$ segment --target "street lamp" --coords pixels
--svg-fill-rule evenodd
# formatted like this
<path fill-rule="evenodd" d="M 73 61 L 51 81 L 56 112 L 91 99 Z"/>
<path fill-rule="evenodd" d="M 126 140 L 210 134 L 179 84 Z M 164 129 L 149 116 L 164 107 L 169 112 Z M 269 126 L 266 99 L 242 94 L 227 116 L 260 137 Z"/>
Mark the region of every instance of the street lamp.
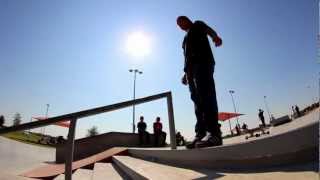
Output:
<path fill-rule="evenodd" d="M 266 96 L 264 96 L 264 102 L 266 107 L 266 111 L 267 110 L 270 121 L 272 120 L 271 117 L 270 111 L 268 107 L 267 101 L 266 100 Z"/>
<path fill-rule="evenodd" d="M 233 104 L 235 114 L 236 112 L 237 114 L 235 103 L 234 98 L 232 94 L 236 93 L 235 92 L 234 90 L 229 90 L 229 92 L 231 96 Z M 237 123 L 237 125 L 239 125 L 238 116 L 236 117 Z M 229 119 L 229 121 L 230 121 L 230 120 Z M 231 125 L 230 124 L 230 126 L 231 126 Z"/>
<path fill-rule="evenodd" d="M 132 72 L 134 74 L 134 78 L 133 93 L 133 100 L 135 100 L 136 82 L 136 74 L 139 73 L 137 74 L 141 74 L 144 72 L 137 70 L 139 69 L 130 69 L 129 72 Z M 133 120 L 132 125 L 133 129 L 133 133 L 135 133 L 135 104 L 133 104 L 133 114 L 132 116 Z"/>
<path fill-rule="evenodd" d="M 49 106 L 51 105 L 47 104 L 46 103 L 46 108 L 45 119 L 49 118 L 48 117 Z M 44 136 L 45 132 L 45 127 L 43 127 L 43 133 L 42 133 Z"/>

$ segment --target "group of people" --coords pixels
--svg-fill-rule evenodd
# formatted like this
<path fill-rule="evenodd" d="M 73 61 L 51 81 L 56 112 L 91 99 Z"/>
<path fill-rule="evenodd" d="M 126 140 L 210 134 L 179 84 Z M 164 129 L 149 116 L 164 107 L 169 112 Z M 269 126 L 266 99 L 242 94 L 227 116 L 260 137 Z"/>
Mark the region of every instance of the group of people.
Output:
<path fill-rule="evenodd" d="M 242 131 L 246 133 L 248 131 L 248 127 L 247 124 L 243 123 L 243 124 L 240 128 L 240 124 L 237 124 L 235 128 L 237 135 L 241 135 L 241 128 L 242 130 Z"/>
<path fill-rule="evenodd" d="M 142 116 L 140 116 L 140 120 L 137 125 L 139 137 L 139 144 L 140 146 L 150 144 L 150 135 L 148 131 L 147 130 L 147 125 L 144 121 L 144 117 Z M 153 144 L 155 147 L 162 146 L 164 145 L 164 141 L 160 138 L 164 136 L 165 138 L 165 132 L 162 131 L 162 125 L 160 117 L 157 117 L 155 122 L 153 124 L 153 133 L 154 139 Z"/>
<path fill-rule="evenodd" d="M 237 135 L 241 135 L 241 128 L 245 134 L 248 130 L 248 128 L 247 124 L 243 123 L 242 127 L 240 127 L 240 124 L 237 124 L 235 127 L 235 128 Z M 263 113 L 265 112 L 261 109 L 258 109 L 258 116 L 262 124 L 262 125 L 260 126 L 265 127 L 267 126 L 265 122 L 265 118 Z"/>

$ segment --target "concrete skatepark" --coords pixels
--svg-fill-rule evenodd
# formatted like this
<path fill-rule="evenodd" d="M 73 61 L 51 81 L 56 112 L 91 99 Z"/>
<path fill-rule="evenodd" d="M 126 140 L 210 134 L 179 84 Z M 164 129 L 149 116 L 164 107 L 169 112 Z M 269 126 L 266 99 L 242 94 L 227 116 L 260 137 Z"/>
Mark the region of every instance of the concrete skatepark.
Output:
<path fill-rule="evenodd" d="M 86 169 L 80 168 L 73 173 L 73 179 L 102 179 L 106 178 L 111 179 L 314 179 L 318 178 L 318 152 L 319 142 L 318 138 L 319 130 L 319 108 L 310 113 L 289 123 L 270 128 L 270 135 L 254 138 L 247 140 L 242 136 L 226 139 L 223 146 L 203 149 L 187 150 L 180 146 L 177 150 L 171 150 L 168 148 L 129 148 L 127 156 L 112 156 L 111 162 L 95 162 L 92 169 Z M 42 148 L 6 139 L 1 137 L 0 150 L 1 159 L 0 164 L 1 179 L 34 179 L 21 176 L 21 174 L 36 169 L 40 166 L 47 166 L 53 163 L 55 158 L 55 149 Z M 64 175 L 62 174 L 54 178 L 57 179 L 64 179 Z M 204 159 L 210 160 L 205 163 Z"/>

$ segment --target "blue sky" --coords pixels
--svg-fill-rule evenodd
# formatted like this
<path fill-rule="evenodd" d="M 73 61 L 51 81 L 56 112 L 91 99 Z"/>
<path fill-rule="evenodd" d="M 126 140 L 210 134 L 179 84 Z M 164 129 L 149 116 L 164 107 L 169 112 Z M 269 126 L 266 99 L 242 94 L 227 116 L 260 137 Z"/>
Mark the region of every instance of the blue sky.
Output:
<path fill-rule="evenodd" d="M 186 15 L 195 20 L 203 20 L 219 34 L 223 40 L 223 46 L 219 48 L 212 47 L 216 58 L 215 77 L 218 101 L 220 111 L 234 112 L 229 90 L 234 90 L 237 110 L 247 115 L 240 117 L 240 123 L 245 122 L 251 127 L 258 125 L 257 108 L 265 109 L 262 97 L 265 95 L 272 114 L 277 117 L 290 113 L 292 105 L 305 106 L 317 97 L 319 72 L 319 64 L 317 60 L 316 36 L 319 28 L 318 0 L 264 0 L 256 1 L 244 0 L 238 1 L 208 0 L 199 2 L 178 0 L 172 1 L 91 1 L 39 1 L 0 0 L 0 80 L 1 84 L 0 103 L 0 114 L 5 115 L 8 124 L 12 124 L 12 118 L 15 112 L 21 113 L 24 122 L 30 121 L 31 116 L 41 116 L 45 114 L 46 104 L 50 103 L 49 116 L 54 116 L 132 99 L 133 78 L 127 69 L 140 68 L 144 73 L 137 77 L 137 97 L 141 97 L 172 90 L 176 127 L 186 137 L 192 137 L 195 119 L 188 89 L 180 83 L 183 66 L 183 57 L 181 45 L 184 34 L 176 25 L 176 16 Z M 79 120 L 76 137 L 83 137 L 88 129 L 95 124 L 100 132 L 116 131 L 131 132 L 132 111 L 130 107 L 122 110 Z M 142 31 L 149 35 L 152 41 L 151 52 L 148 56 L 137 58 L 126 53 L 125 42 L 129 33 Z M 168 130 L 166 104 L 164 100 L 137 106 L 136 115 L 144 115 L 150 132 L 152 123 L 158 115 L 163 119 L 164 127 Z M 51 126 L 46 128 L 46 132 L 55 135 L 66 134 L 66 130 L 59 127 Z M 228 123 L 223 123 L 224 134 L 228 129 Z"/>

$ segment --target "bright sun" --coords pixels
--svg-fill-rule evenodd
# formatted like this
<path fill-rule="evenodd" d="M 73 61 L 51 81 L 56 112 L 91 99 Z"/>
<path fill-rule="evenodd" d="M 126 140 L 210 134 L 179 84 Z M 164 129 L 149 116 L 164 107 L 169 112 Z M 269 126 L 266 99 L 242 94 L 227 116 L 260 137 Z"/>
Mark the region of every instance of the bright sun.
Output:
<path fill-rule="evenodd" d="M 129 33 L 126 44 L 126 49 L 129 54 L 135 57 L 143 57 L 149 54 L 151 49 L 150 38 L 148 35 L 142 32 L 134 32 L 130 34 Z"/>

